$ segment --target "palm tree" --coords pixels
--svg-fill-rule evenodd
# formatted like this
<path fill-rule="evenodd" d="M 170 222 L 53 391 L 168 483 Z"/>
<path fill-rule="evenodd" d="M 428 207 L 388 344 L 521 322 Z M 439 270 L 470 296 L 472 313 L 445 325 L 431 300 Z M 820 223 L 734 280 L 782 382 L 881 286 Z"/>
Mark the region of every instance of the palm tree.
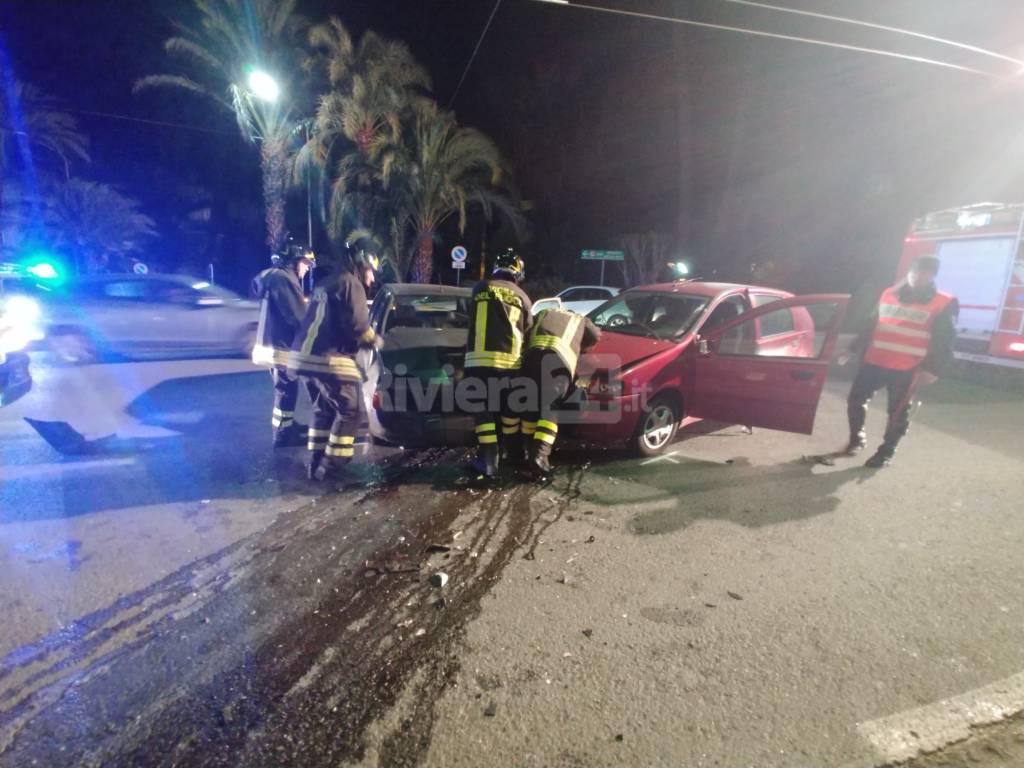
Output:
<path fill-rule="evenodd" d="M 157 235 L 154 220 L 141 211 L 139 202 L 106 184 L 73 178 L 47 197 L 46 228 L 51 240 L 51 246 L 60 253 L 72 254 L 77 272 L 116 271 L 128 271 L 131 257 L 143 254 L 146 242 Z"/>
<path fill-rule="evenodd" d="M 260 144 L 260 151 L 268 246 L 275 251 L 282 245 L 285 235 L 285 203 L 289 145 L 294 128 L 295 107 L 257 98 L 248 88 L 248 78 L 255 69 L 271 74 L 283 93 L 295 93 L 289 88 L 303 22 L 295 13 L 296 0 L 193 0 L 200 18 L 194 25 L 178 24 L 179 34 L 168 39 L 164 45 L 166 52 L 181 62 L 179 72 L 144 77 L 135 83 L 135 92 L 157 87 L 173 87 L 200 95 L 234 114 L 244 138 Z"/>
<path fill-rule="evenodd" d="M 15 147 L 20 149 L 22 163 L 28 171 L 35 172 L 35 159 L 31 156 L 32 149 L 39 149 L 46 155 L 59 161 L 66 179 L 70 179 L 71 162 L 75 159 L 89 162 L 88 139 L 79 129 L 75 118 L 60 108 L 56 101 L 46 96 L 30 84 L 14 80 L 13 87 L 6 93 L 6 100 L 0 97 L 0 211 L 4 210 L 4 189 L 9 163 L 7 153 Z M 3 232 L 0 228 L 0 245 L 3 241 Z"/>
<path fill-rule="evenodd" d="M 340 20 L 333 18 L 310 31 L 309 42 L 315 53 L 309 64 L 312 70 L 326 72 L 328 90 L 320 100 L 309 139 L 296 159 L 296 181 L 314 166 L 329 183 L 328 231 L 335 240 L 372 242 L 379 256 L 397 261 L 403 249 L 404 223 L 394 210 L 381 183 L 381 161 L 386 149 L 401 141 L 402 123 L 411 115 L 415 104 L 426 98 L 431 85 L 429 75 L 404 43 L 383 38 L 369 30 L 356 42 Z"/>
<path fill-rule="evenodd" d="M 416 60 L 405 43 L 383 38 L 371 31 L 364 33 L 358 44 L 354 44 L 351 35 L 339 19 L 332 17 L 329 22 L 312 28 L 309 37 L 310 45 L 318 52 L 310 64 L 315 67 L 321 63 L 326 69 L 330 90 L 321 98 L 315 123 L 315 133 L 310 150 L 315 151 L 315 160 L 323 162 L 336 142 L 353 144 L 367 157 L 373 158 L 386 143 L 396 141 L 400 132 L 401 120 L 418 98 L 424 98 L 431 86 L 429 74 Z"/>
<path fill-rule="evenodd" d="M 407 221 L 412 233 L 415 251 L 412 262 L 413 280 L 428 283 L 432 277 L 434 244 L 438 229 L 455 215 L 460 233 L 464 231 L 470 206 L 478 205 L 489 220 L 495 210 L 507 217 L 519 231 L 523 221 L 522 214 L 511 198 L 499 187 L 504 175 L 504 163 L 498 147 L 485 135 L 476 129 L 460 127 L 452 114 L 441 110 L 433 103 L 419 106 L 403 141 L 384 152 L 380 162 L 381 183 L 400 214 L 399 219 Z"/>

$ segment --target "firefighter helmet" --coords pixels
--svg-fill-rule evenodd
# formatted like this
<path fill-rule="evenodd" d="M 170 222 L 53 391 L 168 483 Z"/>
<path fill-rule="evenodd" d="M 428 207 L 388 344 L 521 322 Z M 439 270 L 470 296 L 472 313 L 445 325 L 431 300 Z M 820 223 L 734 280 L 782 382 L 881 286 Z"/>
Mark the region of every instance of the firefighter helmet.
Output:
<path fill-rule="evenodd" d="M 377 256 L 362 249 L 360 249 L 351 253 L 351 258 L 354 268 L 359 269 L 370 269 L 376 274 L 380 268 L 380 262 Z"/>
<path fill-rule="evenodd" d="M 294 242 L 290 239 L 282 248 L 279 254 L 272 255 L 271 260 L 274 266 L 287 267 L 296 265 L 301 261 L 305 261 L 309 263 L 311 267 L 316 267 L 316 257 L 312 250 Z"/>
<path fill-rule="evenodd" d="M 496 277 L 501 276 L 507 276 L 517 283 L 521 282 L 525 277 L 525 265 L 521 257 L 518 256 L 513 249 L 510 248 L 505 251 L 496 257 L 494 266 L 492 272 L 492 276 Z"/>

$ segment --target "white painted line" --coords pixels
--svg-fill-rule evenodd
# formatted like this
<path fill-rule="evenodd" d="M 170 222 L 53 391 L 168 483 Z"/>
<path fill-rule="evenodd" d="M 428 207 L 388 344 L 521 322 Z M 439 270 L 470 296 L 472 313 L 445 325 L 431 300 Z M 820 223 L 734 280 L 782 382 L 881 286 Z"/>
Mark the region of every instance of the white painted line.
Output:
<path fill-rule="evenodd" d="M 1024 673 L 1020 673 L 1006 679 L 939 702 L 901 712 L 879 719 L 858 724 L 857 731 L 870 742 L 881 762 L 885 763 L 905 761 L 925 752 L 932 752 L 969 737 L 971 728 L 999 722 L 1024 710 Z"/>
<path fill-rule="evenodd" d="M 676 451 L 671 451 L 671 452 L 660 455 L 641 462 L 641 465 L 647 465 L 661 461 L 668 461 L 674 464 L 678 464 L 680 462 L 675 457 L 678 452 Z"/>

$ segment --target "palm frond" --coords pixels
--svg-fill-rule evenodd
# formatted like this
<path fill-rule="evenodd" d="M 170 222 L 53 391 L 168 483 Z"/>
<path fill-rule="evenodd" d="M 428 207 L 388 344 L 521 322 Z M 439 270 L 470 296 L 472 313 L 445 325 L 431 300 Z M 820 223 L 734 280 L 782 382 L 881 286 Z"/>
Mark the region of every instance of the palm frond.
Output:
<path fill-rule="evenodd" d="M 164 48 L 168 53 L 186 56 L 213 70 L 225 71 L 225 65 L 221 60 L 205 47 L 193 41 L 177 35 L 165 41 Z"/>
<path fill-rule="evenodd" d="M 132 88 L 133 93 L 139 93 L 150 88 L 171 87 L 179 88 L 206 96 L 211 95 L 207 88 L 193 79 L 182 75 L 162 74 L 146 76 L 135 81 Z"/>

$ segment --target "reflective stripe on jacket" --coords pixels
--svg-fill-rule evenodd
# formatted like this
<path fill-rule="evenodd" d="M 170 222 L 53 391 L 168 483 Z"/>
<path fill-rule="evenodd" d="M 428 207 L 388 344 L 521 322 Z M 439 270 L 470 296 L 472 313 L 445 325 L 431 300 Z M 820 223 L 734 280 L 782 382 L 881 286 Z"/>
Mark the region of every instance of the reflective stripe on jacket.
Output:
<path fill-rule="evenodd" d="M 369 323 L 365 289 L 353 273 L 345 271 L 331 277 L 315 288 L 311 300 L 287 358 L 287 366 L 292 372 L 313 377 L 326 375 L 361 382 L 362 376 L 353 356 L 361 346 L 368 346 L 374 342 L 376 335 Z"/>
<path fill-rule="evenodd" d="M 271 267 L 261 272 L 252 281 L 252 295 L 261 301 L 259 321 L 251 361 L 258 365 L 276 367 L 287 367 L 287 357 L 306 309 L 301 284 L 295 271 L 280 267 Z"/>
<path fill-rule="evenodd" d="M 474 288 L 470 313 L 470 323 L 464 364 L 466 368 L 480 367 L 507 370 L 515 370 L 520 366 L 524 339 L 531 325 L 531 303 L 524 291 L 512 282 L 497 280 L 482 281 Z"/>
<path fill-rule="evenodd" d="M 572 375 L 574 375 L 582 347 L 596 342 L 601 332 L 589 319 L 571 311 L 560 309 L 543 310 L 534 318 L 534 322 L 528 341 L 528 349 L 546 349 L 554 351 Z"/>
<path fill-rule="evenodd" d="M 929 303 L 916 304 L 900 302 L 898 287 L 890 287 L 884 291 L 880 299 L 878 320 L 874 328 L 864 358 L 867 363 L 894 370 L 910 370 L 920 365 L 927 356 L 932 336 L 932 328 L 936 319 L 955 299 L 949 294 L 937 290 Z"/>

